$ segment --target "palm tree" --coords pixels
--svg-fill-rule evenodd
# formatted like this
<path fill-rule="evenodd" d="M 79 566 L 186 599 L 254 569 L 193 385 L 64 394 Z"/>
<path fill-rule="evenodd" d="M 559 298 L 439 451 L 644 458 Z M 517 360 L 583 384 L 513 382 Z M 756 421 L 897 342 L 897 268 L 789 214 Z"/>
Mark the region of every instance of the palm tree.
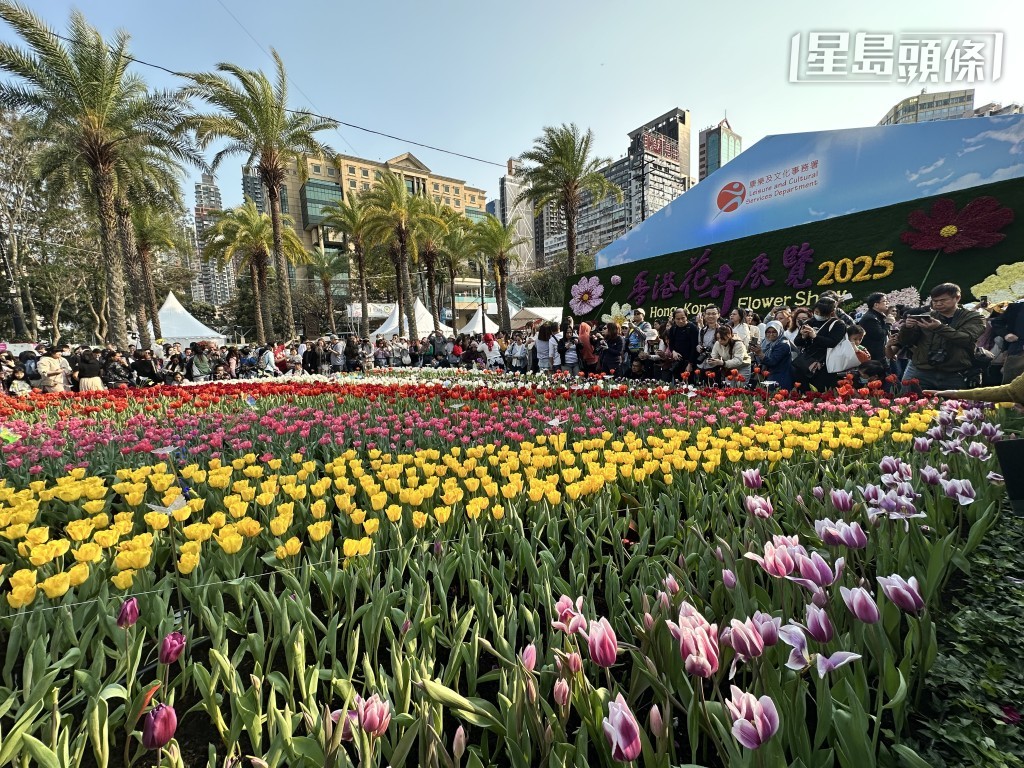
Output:
<path fill-rule="evenodd" d="M 386 172 L 375 187 L 365 194 L 367 234 L 372 239 L 388 244 L 398 283 L 399 303 L 403 307 L 408 323 L 409 340 L 419 339 L 409 267 L 411 262 L 417 255 L 416 235 L 423 218 L 430 215 L 425 213 L 426 198 L 411 194 L 402 178 L 391 172 Z"/>
<path fill-rule="evenodd" d="M 332 281 L 335 276 L 344 272 L 347 266 L 347 255 L 333 250 L 329 252 L 321 244 L 310 253 L 309 269 L 315 278 L 320 280 L 324 294 L 330 332 L 337 333 L 334 311 Z"/>
<path fill-rule="evenodd" d="M 134 228 L 137 258 L 141 272 L 144 299 L 153 327 L 154 338 L 158 339 L 162 338 L 154 280 L 153 258 L 155 253 L 166 250 L 186 254 L 191 247 L 182 228 L 170 210 L 142 204 L 132 210 L 132 220 Z"/>
<path fill-rule="evenodd" d="M 458 275 L 476 257 L 477 249 L 473 236 L 473 224 L 465 215 L 458 215 L 453 219 L 449 221 L 449 229 L 444 239 L 441 255 L 441 259 L 448 278 L 452 302 L 451 309 L 451 321 L 454 326 L 457 314 L 455 281 Z"/>
<path fill-rule="evenodd" d="M 222 267 L 236 257 L 240 259 L 241 267 L 249 271 L 252 291 L 257 339 L 260 344 L 266 344 L 268 331 L 273 332 L 267 294 L 267 273 L 275 242 L 272 218 L 265 213 L 260 213 L 251 199 L 247 198 L 243 205 L 214 215 L 214 225 L 210 228 L 202 254 L 203 260 L 216 259 Z M 285 216 L 281 218 L 285 226 L 281 239 L 286 259 L 301 261 L 306 258 L 305 248 L 291 226 L 290 217 Z"/>
<path fill-rule="evenodd" d="M 420 261 L 423 265 L 426 274 L 428 301 L 434 332 L 440 331 L 440 317 L 437 298 L 437 272 L 444 245 L 444 238 L 449 230 L 448 222 L 456 217 L 454 210 L 449 207 L 427 198 L 423 207 L 423 213 L 418 221 L 417 243 Z"/>
<path fill-rule="evenodd" d="M 226 157 L 237 154 L 247 154 L 246 166 L 255 165 L 267 193 L 273 230 L 273 254 L 278 276 L 278 300 L 288 336 L 295 337 L 295 326 L 284 244 L 280 189 L 285 180 L 287 165 L 296 164 L 302 183 L 308 178 L 307 157 L 323 158 L 335 156 L 328 147 L 316 139 L 315 133 L 338 126 L 335 121 L 302 111 L 296 112 L 288 109 L 287 78 L 282 60 L 275 50 L 271 49 L 276 69 L 276 79 L 274 83 L 261 71 L 247 70 L 229 63 L 218 63 L 215 73 L 199 73 L 186 75 L 194 82 L 181 90 L 185 96 L 202 99 L 218 111 L 190 116 L 183 126 L 195 131 L 200 147 L 205 149 L 216 140 L 227 139 L 229 143 L 214 156 L 210 167 L 215 170 Z"/>
<path fill-rule="evenodd" d="M 321 223 L 324 228 L 339 232 L 345 237 L 350 247 L 357 280 L 361 307 L 360 338 L 369 337 L 369 320 L 368 291 L 366 271 L 366 234 L 368 229 L 366 221 L 366 207 L 362 196 L 356 193 L 350 193 L 337 203 L 325 205 L 322 214 L 323 218 Z"/>
<path fill-rule="evenodd" d="M 60 169 L 82 169 L 89 174 L 91 192 L 98 214 L 109 322 L 107 334 L 110 340 L 123 348 L 128 342 L 125 303 L 124 264 L 118 240 L 116 208 L 116 167 L 121 157 L 142 147 L 154 147 L 180 160 L 197 159 L 188 141 L 174 130 L 184 116 L 185 101 L 178 95 L 149 92 L 142 78 L 129 72 L 128 35 L 119 31 L 109 43 L 75 10 L 70 17 L 66 44 L 37 16 L 21 4 L 0 0 L 0 15 L 27 44 L 26 49 L 0 44 L 0 68 L 22 81 L 0 83 L 0 106 L 23 110 L 41 118 L 41 131 L 49 141 L 39 161 L 43 177 Z"/>
<path fill-rule="evenodd" d="M 473 237 L 481 256 L 481 269 L 485 269 L 485 264 L 489 261 L 493 268 L 495 280 L 495 296 L 498 312 L 498 322 L 504 332 L 509 334 L 511 322 L 507 299 L 507 284 L 510 264 L 518 264 L 520 260 L 515 250 L 527 240 L 517 237 L 516 230 L 518 223 L 518 216 L 506 226 L 490 213 L 485 218 L 477 223 L 474 229 Z"/>
<path fill-rule="evenodd" d="M 576 269 L 576 245 L 579 210 L 587 195 L 592 202 L 598 202 L 611 193 L 621 202 L 623 195 L 622 190 L 603 175 L 600 170 L 610 163 L 610 159 L 591 157 L 594 134 L 589 128 L 584 135 L 574 123 L 557 127 L 545 127 L 541 136 L 535 139 L 533 148 L 524 153 L 520 159 L 531 164 L 521 173 L 526 189 L 516 200 L 516 204 L 524 200 L 530 201 L 537 208 L 542 208 L 550 203 L 557 205 L 565 217 L 567 230 L 567 260 L 569 275 L 574 274 Z"/>

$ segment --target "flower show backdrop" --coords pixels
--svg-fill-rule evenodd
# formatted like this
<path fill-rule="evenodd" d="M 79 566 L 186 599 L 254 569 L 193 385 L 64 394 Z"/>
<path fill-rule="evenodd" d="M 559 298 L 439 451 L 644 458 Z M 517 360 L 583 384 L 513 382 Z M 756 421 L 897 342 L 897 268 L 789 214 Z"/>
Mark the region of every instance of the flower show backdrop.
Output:
<path fill-rule="evenodd" d="M 1024 114 L 766 136 L 691 189 L 596 254 L 596 267 L 604 268 L 883 207 L 1024 176 Z"/>
<path fill-rule="evenodd" d="M 649 319 L 667 316 L 673 307 L 684 307 L 691 315 L 712 303 L 727 312 L 737 305 L 760 313 L 777 304 L 810 305 L 823 290 L 831 289 L 860 301 L 872 291 L 890 292 L 911 287 L 922 289 L 922 295 L 939 282 L 958 282 L 968 299 L 975 298 L 970 290 L 1002 265 L 1024 259 L 1024 227 L 1014 214 L 1024 209 L 1024 179 L 1017 178 L 745 237 L 712 245 L 695 247 L 636 262 L 614 265 L 572 277 L 566 285 L 565 307 L 578 319 L 592 321 L 624 316 L 631 308 L 644 307 Z"/>

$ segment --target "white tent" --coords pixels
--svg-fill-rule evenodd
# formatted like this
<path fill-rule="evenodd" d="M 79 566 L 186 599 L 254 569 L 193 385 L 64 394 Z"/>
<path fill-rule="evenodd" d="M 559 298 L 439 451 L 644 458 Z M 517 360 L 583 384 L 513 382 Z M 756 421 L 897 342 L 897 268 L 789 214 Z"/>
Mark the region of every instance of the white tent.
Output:
<path fill-rule="evenodd" d="M 182 305 L 173 292 L 170 292 L 158 313 L 161 326 L 162 338 L 162 343 L 179 343 L 186 345 L 193 342 L 204 341 L 212 341 L 220 345 L 226 341 L 226 337 L 203 324 L 189 313 Z M 152 326 L 149 327 L 152 335 Z"/>
<path fill-rule="evenodd" d="M 381 326 L 371 333 L 371 340 L 375 341 L 379 336 L 389 340 L 393 335 L 401 333 L 402 337 L 408 337 L 409 332 L 406 321 L 403 315 L 400 325 L 399 320 L 400 305 L 396 303 L 395 307 Z M 429 311 L 417 297 L 415 304 L 415 313 L 417 330 L 422 338 L 430 334 L 433 329 L 433 321 Z M 440 328 L 441 332 L 447 336 L 453 335 L 453 329 L 441 323 Z"/>
<path fill-rule="evenodd" d="M 538 321 L 545 322 L 555 322 L 560 324 L 562 319 L 562 307 L 526 307 L 515 313 L 511 319 L 511 326 L 513 330 L 521 329 L 532 325 Z"/>
<path fill-rule="evenodd" d="M 494 333 L 499 329 L 499 325 L 497 321 L 489 315 L 486 316 L 486 327 L 483 320 L 484 313 L 482 308 L 478 308 L 476 312 L 470 319 L 465 326 L 459 329 L 459 334 L 477 334 L 485 332 Z"/>

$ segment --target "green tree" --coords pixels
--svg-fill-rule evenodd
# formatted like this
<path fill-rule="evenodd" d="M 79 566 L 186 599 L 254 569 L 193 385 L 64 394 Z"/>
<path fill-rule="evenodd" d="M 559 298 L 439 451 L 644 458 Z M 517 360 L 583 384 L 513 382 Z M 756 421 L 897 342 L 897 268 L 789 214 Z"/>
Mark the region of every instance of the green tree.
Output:
<path fill-rule="evenodd" d="M 159 306 L 157 298 L 154 259 L 156 253 L 167 251 L 185 255 L 191 249 L 191 245 L 176 217 L 170 210 L 147 205 L 134 207 L 132 213 L 137 259 L 141 273 L 143 299 L 153 326 L 154 338 L 162 338 L 162 330 L 158 314 Z"/>
<path fill-rule="evenodd" d="M 495 216 L 489 214 L 475 225 L 473 239 L 480 254 L 480 268 L 484 270 L 489 262 L 493 271 L 495 282 L 495 299 L 497 304 L 499 325 L 506 334 L 511 331 L 511 321 L 507 298 L 507 288 L 510 266 L 518 264 L 520 260 L 515 250 L 527 240 L 516 236 L 517 217 L 507 225 L 503 225 Z"/>
<path fill-rule="evenodd" d="M 125 303 L 124 264 L 118 241 L 116 207 L 116 166 L 123 156 L 141 146 L 154 147 L 182 160 L 196 159 L 188 141 L 175 130 L 184 116 L 185 101 L 178 95 L 149 92 L 143 79 L 129 72 L 128 34 L 118 31 L 109 43 L 75 10 L 69 19 L 66 44 L 36 15 L 22 4 L 1 0 L 0 15 L 28 46 L 0 45 L 0 69 L 14 75 L 18 81 L 0 83 L 0 106 L 23 110 L 41 118 L 41 131 L 48 141 L 39 161 L 43 177 L 59 169 L 80 168 L 88 174 L 98 216 L 109 319 L 108 338 L 121 347 L 128 343 Z"/>
<path fill-rule="evenodd" d="M 620 203 L 623 198 L 622 190 L 603 175 L 600 170 L 610 163 L 609 159 L 591 156 L 594 138 L 591 129 L 584 133 L 574 124 L 564 124 L 559 127 L 545 127 L 541 136 L 535 139 L 533 148 L 524 153 L 520 159 L 531 164 L 521 173 L 526 189 L 515 202 L 528 201 L 539 209 L 553 202 L 565 216 L 567 231 L 567 258 L 569 275 L 576 274 L 576 246 L 579 211 L 585 200 L 598 201 L 613 193 Z"/>
<path fill-rule="evenodd" d="M 246 166 L 254 165 L 266 189 L 273 229 L 273 256 L 278 275 L 278 298 L 285 325 L 285 332 L 290 338 L 296 335 L 285 249 L 280 193 L 288 165 L 296 164 L 302 183 L 309 177 L 305 157 L 325 158 L 334 156 L 332 151 L 315 137 L 316 133 L 338 126 L 335 121 L 315 116 L 309 112 L 289 110 L 286 71 L 280 56 L 272 49 L 276 73 L 273 84 L 264 72 L 248 70 L 229 63 L 218 63 L 215 73 L 198 73 L 187 75 L 193 82 L 181 91 L 185 96 L 199 98 L 215 108 L 215 112 L 191 115 L 184 125 L 194 131 L 201 148 L 208 148 L 213 141 L 226 139 L 229 143 L 215 154 L 210 166 L 215 170 L 226 157 L 241 153 L 247 156 Z"/>
<path fill-rule="evenodd" d="M 465 215 L 459 215 L 448 221 L 448 231 L 444 239 L 441 254 L 441 261 L 448 280 L 451 299 L 451 320 L 454 327 L 457 314 L 455 281 L 459 274 L 463 272 L 469 264 L 475 260 L 477 253 L 477 248 L 473 235 L 473 224 Z"/>
<path fill-rule="evenodd" d="M 347 255 L 333 250 L 328 252 L 322 244 L 310 253 L 309 270 L 314 278 L 320 281 L 324 297 L 325 311 L 328 321 L 328 325 L 332 334 L 337 332 L 336 322 L 334 314 L 334 303 L 332 282 L 334 277 L 345 272 L 347 265 Z"/>
<path fill-rule="evenodd" d="M 449 230 L 449 221 L 453 221 L 457 215 L 452 208 L 427 198 L 417 224 L 418 230 L 416 237 L 420 261 L 426 274 L 428 305 L 431 315 L 434 331 L 440 331 L 440 316 L 437 297 L 437 274 L 444 247 L 444 239 Z"/>
<path fill-rule="evenodd" d="M 215 214 L 202 254 L 203 259 L 215 259 L 222 267 L 237 256 L 240 260 L 241 268 L 249 271 L 253 303 L 254 318 L 258 343 L 263 344 L 267 342 L 267 329 L 272 329 L 272 320 L 269 309 L 267 291 L 267 273 L 276 238 L 271 217 L 258 211 L 254 202 L 248 198 L 242 206 Z M 307 258 L 304 246 L 292 228 L 290 217 L 282 215 L 282 222 L 285 226 L 281 238 L 281 245 L 286 261 L 302 262 Z M 278 282 L 283 276 L 278 272 Z"/>
<path fill-rule="evenodd" d="M 418 229 L 429 214 L 425 213 L 426 199 L 412 194 L 401 177 L 391 172 L 386 172 L 375 187 L 365 194 L 367 227 L 369 238 L 388 244 L 399 286 L 399 304 L 403 307 L 408 323 L 409 339 L 419 339 L 415 313 L 415 305 L 411 283 L 410 264 L 417 255 L 416 237 Z"/>
<path fill-rule="evenodd" d="M 361 309 L 360 338 L 369 337 L 369 319 L 366 252 L 368 227 L 366 213 L 366 207 L 363 197 L 356 193 L 350 193 L 345 196 L 343 200 L 324 206 L 322 226 L 340 233 L 344 236 L 350 248 L 358 289 Z"/>

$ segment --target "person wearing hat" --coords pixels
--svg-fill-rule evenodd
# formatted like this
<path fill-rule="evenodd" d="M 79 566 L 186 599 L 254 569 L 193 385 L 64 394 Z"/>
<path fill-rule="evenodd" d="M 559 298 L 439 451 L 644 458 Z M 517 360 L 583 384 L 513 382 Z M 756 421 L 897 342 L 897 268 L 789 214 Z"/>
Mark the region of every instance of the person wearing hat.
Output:
<path fill-rule="evenodd" d="M 66 392 L 64 381 L 64 370 L 60 363 L 61 349 L 55 346 L 46 347 L 45 354 L 38 360 L 37 370 L 41 378 L 41 388 L 43 392 L 50 393 Z"/>
<path fill-rule="evenodd" d="M 757 365 L 762 368 L 763 384 L 773 384 L 781 389 L 791 390 L 794 384 L 792 361 L 793 351 L 791 345 L 783 336 L 783 324 L 775 319 L 766 324 L 764 335 L 764 341 L 757 347 L 751 348 L 751 353 Z"/>
<path fill-rule="evenodd" d="M 641 308 L 636 308 L 633 312 L 632 321 L 629 325 L 630 331 L 627 337 L 627 351 L 632 359 L 647 351 L 648 332 L 652 330 L 652 326 L 645 318 L 645 311 Z"/>

